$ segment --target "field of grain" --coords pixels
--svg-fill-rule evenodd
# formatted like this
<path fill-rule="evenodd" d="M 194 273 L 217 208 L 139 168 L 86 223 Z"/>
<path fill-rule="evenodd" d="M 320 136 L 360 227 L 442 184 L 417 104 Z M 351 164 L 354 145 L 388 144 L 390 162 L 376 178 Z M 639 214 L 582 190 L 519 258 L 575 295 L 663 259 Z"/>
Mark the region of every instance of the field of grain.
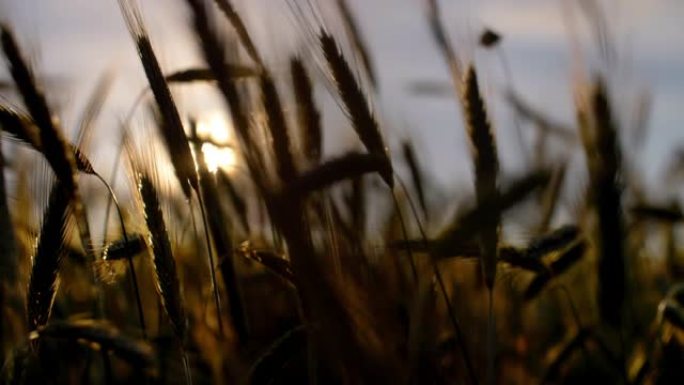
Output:
<path fill-rule="evenodd" d="M 508 168 L 500 152 L 491 88 L 473 50 L 497 54 L 506 68 L 505 37 L 492 28 L 472 32 L 475 39 L 463 48 L 462 39 L 453 39 L 438 0 L 422 0 L 422 15 L 450 82 L 414 84 L 414 92 L 451 98 L 460 113 L 471 173 L 467 189 L 445 190 L 434 183 L 434 172 L 455 166 L 423 163 L 427 157 L 411 139 L 393 138 L 376 100 L 382 72 L 355 9 L 344 0 L 283 0 L 303 46 L 290 52 L 273 40 L 273 53 L 256 44 L 249 26 L 232 0 L 178 0 L 201 65 L 171 71 L 160 56 L 138 0 L 118 0 L 121 23 L 126 27 L 147 84 L 143 90 L 128 89 L 129 112 L 119 117 L 116 132 L 97 131 L 114 78 L 109 71 L 101 76 L 80 115 L 73 139 L 50 95 L 61 92 L 42 77 L 11 19 L 1 22 L 1 42 L 7 78 L 0 77 L 0 383 L 7 384 L 327 384 L 684 384 L 684 264 L 678 240 L 684 215 L 675 197 L 681 187 L 682 152 L 669 155 L 671 166 L 660 187 L 646 186 L 631 145 L 645 135 L 650 110 L 645 100 L 630 117 L 620 116 L 623 97 L 613 75 L 617 48 L 607 32 L 611 18 L 591 0 L 578 1 L 595 39 L 598 69 L 577 69 L 572 88 L 576 120 L 569 127 L 527 101 L 509 78 L 508 88 L 497 90 L 516 115 L 507 125 L 531 131 L 534 143 L 519 142 L 524 167 Z M 230 122 L 232 142 L 225 141 L 203 120 L 178 103 L 178 93 L 191 87 L 214 93 Z M 94 134 L 116 143 L 111 172 L 100 171 Z M 344 151 L 329 154 L 323 143 L 332 130 L 346 129 L 356 137 Z M 329 128 L 324 99 L 335 105 L 343 121 Z M 582 173 L 568 173 L 571 155 L 581 157 Z M 569 156 L 556 156 L 559 142 Z M 581 193 L 568 196 L 567 184 Z"/>

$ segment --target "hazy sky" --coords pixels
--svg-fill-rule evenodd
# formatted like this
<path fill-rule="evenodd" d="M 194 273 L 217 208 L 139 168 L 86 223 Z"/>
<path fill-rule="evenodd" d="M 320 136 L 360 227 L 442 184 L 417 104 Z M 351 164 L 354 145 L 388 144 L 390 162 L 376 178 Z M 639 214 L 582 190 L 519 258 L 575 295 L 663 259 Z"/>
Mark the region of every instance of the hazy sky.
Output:
<path fill-rule="evenodd" d="M 590 28 L 578 7 L 579 0 L 442 0 L 445 23 L 460 53 L 467 59 L 474 59 L 479 67 L 499 138 L 502 161 L 506 168 L 518 168 L 521 160 L 510 109 L 500 101 L 506 84 L 499 54 L 476 49 L 477 36 L 485 25 L 503 34 L 503 52 L 510 66 L 515 87 L 532 103 L 567 125 L 573 124 L 572 84 L 574 68 L 583 68 L 593 72 L 601 66 Z M 411 137 L 417 141 L 421 158 L 442 184 L 469 183 L 467 151 L 457 103 L 449 95 L 427 97 L 413 94 L 409 86 L 417 81 L 448 82 L 446 67 L 428 34 L 421 0 L 350 0 L 372 52 L 380 79 L 380 93 L 373 101 L 392 145 L 402 138 Z M 105 147 L 115 142 L 107 134 L 129 107 L 144 83 L 144 76 L 115 0 L 0 0 L 0 18 L 13 27 L 32 56 L 37 69 L 48 81 L 48 94 L 55 105 L 61 108 L 67 126 L 75 122 L 79 111 L 99 76 L 110 69 L 117 74 L 116 84 L 95 140 L 99 137 Z M 674 146 L 684 142 L 684 132 L 680 126 L 684 120 L 684 2 L 677 0 L 601 0 L 619 57 L 612 76 L 619 113 L 626 131 L 640 95 L 652 95 L 653 107 L 644 153 L 649 177 L 654 178 Z M 151 37 L 165 70 L 179 69 L 198 62 L 182 0 L 140 0 Z M 276 73 L 286 70 L 281 60 L 299 46 L 296 36 L 302 36 L 303 28 L 293 28 L 293 17 L 284 0 L 236 0 L 260 46 L 267 52 L 277 52 L 269 58 Z M 334 151 L 342 142 L 346 146 L 353 144 L 353 131 L 340 120 L 340 114 L 328 98 L 326 113 L 330 123 L 327 147 Z M 198 114 L 221 105 L 207 98 L 204 88 L 198 91 L 178 91 L 178 101 L 186 112 Z M 94 155 L 96 163 L 108 168 L 111 162 L 103 150 Z M 325 99 L 326 90 L 322 86 L 319 93 Z M 332 30 L 342 31 L 331 21 Z M 583 56 L 574 55 L 578 46 Z M 529 135 L 531 127 L 522 126 Z M 558 143 L 559 154 L 564 144 Z"/>

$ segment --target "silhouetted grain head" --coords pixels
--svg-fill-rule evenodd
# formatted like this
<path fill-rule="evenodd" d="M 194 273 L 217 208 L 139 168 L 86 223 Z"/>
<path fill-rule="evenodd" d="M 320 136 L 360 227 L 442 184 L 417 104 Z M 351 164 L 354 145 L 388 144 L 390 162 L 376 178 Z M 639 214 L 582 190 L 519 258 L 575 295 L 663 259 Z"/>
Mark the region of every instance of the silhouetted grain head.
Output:
<path fill-rule="evenodd" d="M 566 225 L 532 240 L 532 241 L 525 251 L 528 257 L 538 259 L 549 253 L 563 248 L 576 239 L 580 234 L 580 229 L 574 225 Z"/>
<path fill-rule="evenodd" d="M 12 109 L 6 106 L 0 106 L 0 122 L 3 131 L 11 135 L 11 138 L 25 143 L 33 147 L 38 151 L 42 148 L 39 129 L 33 122 L 31 118 Z"/>
<path fill-rule="evenodd" d="M 2 46 L 10 68 L 10 72 L 14 81 L 33 120 L 38 127 L 41 147 L 41 152 L 46 159 L 68 195 L 77 223 L 82 244 L 90 260 L 95 260 L 92 247 L 88 221 L 85 208 L 82 203 L 78 184 L 77 165 L 73 149 L 64 139 L 59 127 L 53 118 L 44 95 L 37 85 L 32 72 L 27 64 L 12 33 L 6 26 L 1 26 L 1 34 Z"/>
<path fill-rule="evenodd" d="M 43 149 L 40 128 L 34 122 L 31 117 L 25 115 L 5 106 L 0 106 L 0 124 L 3 130 L 9 134 L 14 139 L 24 143 L 30 146 L 47 157 L 48 155 Z M 73 155 L 77 170 L 89 174 L 94 174 L 95 172 L 91 163 L 87 157 L 77 147 L 70 143 L 65 143 Z"/>
<path fill-rule="evenodd" d="M 2 44 L 12 77 L 34 122 L 38 126 L 42 151 L 53 170 L 68 191 L 77 191 L 76 180 L 74 175 L 75 161 L 72 153 L 67 150 L 67 145 L 54 121 L 46 100 L 42 92 L 38 87 L 32 72 L 24 58 L 12 33 L 7 27 L 2 26 Z"/>
<path fill-rule="evenodd" d="M 162 212 L 161 203 L 154 182 L 154 177 L 146 170 L 137 168 L 137 187 L 147 227 L 150 233 L 149 240 L 151 245 L 155 279 L 155 285 L 160 296 L 164 309 L 168 316 L 176 336 L 183 342 L 187 331 L 187 324 L 181 289 L 169 236 Z"/>
<path fill-rule="evenodd" d="M 58 182 L 51 187 L 48 204 L 44 213 L 40 233 L 38 237 L 37 244 L 32 260 L 32 264 L 27 294 L 27 305 L 28 329 L 33 330 L 46 324 L 50 315 L 59 280 L 59 270 L 64 253 L 65 227 L 68 214 L 69 198 L 62 184 Z"/>
<path fill-rule="evenodd" d="M 230 110 L 234 128 L 240 141 L 245 162 L 256 185 L 262 190 L 266 189 L 266 178 L 260 152 L 250 131 L 250 124 L 247 111 L 248 103 L 243 101 L 225 66 L 225 60 L 227 56 L 226 45 L 207 14 L 207 3 L 202 0 L 185 0 L 192 11 L 192 24 L 199 43 L 204 60 L 215 75 L 217 86 Z"/>
<path fill-rule="evenodd" d="M 348 35 L 355 49 L 358 53 L 364 68 L 373 87 L 378 88 L 378 81 L 370 54 L 366 44 L 363 38 L 357 22 L 346 0 L 337 0 L 337 2 L 341 17 Z"/>
<path fill-rule="evenodd" d="M 271 250 L 252 248 L 247 240 L 241 244 L 239 249 L 241 254 L 246 258 L 262 265 L 284 280 L 294 285 L 294 276 L 289 261 L 277 253 Z"/>
<path fill-rule="evenodd" d="M 485 104 L 481 96 L 475 67 L 471 65 L 468 69 L 466 75 L 463 101 L 466 120 L 466 124 L 474 166 L 476 195 L 479 203 L 488 197 L 495 196 L 498 190 L 497 184 L 499 168 L 497 151 L 493 133 L 487 115 Z M 483 272 L 487 286 L 491 288 L 495 280 L 498 237 L 500 222 L 500 215 L 496 212 L 492 212 L 493 217 L 487 219 L 488 225 L 483 227 L 479 235 L 483 255 L 482 262 Z"/>
<path fill-rule="evenodd" d="M 550 264 L 547 271 L 539 272 L 530 283 L 525 291 L 524 296 L 525 300 L 535 299 L 553 278 L 559 276 L 564 273 L 584 256 L 587 248 L 587 244 L 585 240 L 580 240 L 567 248 L 558 255 Z"/>
<path fill-rule="evenodd" d="M 388 173 L 389 167 L 385 156 L 374 154 L 361 154 L 352 152 L 342 156 L 325 162 L 313 169 L 302 173 L 296 178 L 286 187 L 285 192 L 290 196 L 305 196 L 312 192 L 328 187 L 343 180 L 356 178 L 368 173 Z"/>
<path fill-rule="evenodd" d="M 598 217 L 597 241 L 599 245 L 598 271 L 599 277 L 599 305 L 602 317 L 605 321 L 614 326 L 620 325 L 621 321 L 625 292 L 625 280 L 624 227 L 622 215 L 621 158 L 620 146 L 617 134 L 617 129 L 613 120 L 609 98 L 605 84 L 600 79 L 592 93 L 591 105 L 594 131 L 594 151 L 589 157 L 589 172 L 591 176 L 593 204 Z"/>
<path fill-rule="evenodd" d="M 192 83 L 199 82 L 216 81 L 216 75 L 210 68 L 189 68 L 191 69 L 180 70 L 165 76 L 165 80 L 169 83 Z M 247 66 L 236 64 L 224 64 L 225 70 L 231 80 L 245 79 L 259 76 L 262 71 Z"/>
<path fill-rule="evenodd" d="M 674 204 L 669 207 L 644 204 L 639 204 L 632 207 L 630 211 L 637 218 L 643 220 L 651 220 L 666 223 L 677 223 L 684 220 L 684 214 L 678 204 Z"/>
<path fill-rule="evenodd" d="M 281 182 L 287 183 L 293 179 L 297 173 L 291 151 L 291 142 L 285 117 L 282 109 L 282 105 L 274 82 L 269 73 L 265 72 L 260 78 L 260 84 L 263 106 L 266 113 L 267 123 L 270 132 L 272 149 L 275 155 L 276 167 Z"/>
<path fill-rule="evenodd" d="M 139 55 L 149 84 L 154 96 L 161 120 L 159 127 L 159 132 L 165 144 L 175 171 L 186 198 L 190 199 L 192 189 L 199 191 L 198 180 L 192 155 L 190 148 L 179 113 L 148 36 L 145 30 L 139 10 L 127 0 L 120 0 L 119 3 L 130 33 L 136 43 Z"/>
<path fill-rule="evenodd" d="M 550 267 L 551 272 L 555 275 L 559 275 L 564 273 L 566 271 L 583 257 L 586 251 L 587 247 L 586 241 L 582 239 L 577 242 L 573 245 L 569 247 L 561 253 L 555 260 L 551 262 Z"/>
<path fill-rule="evenodd" d="M 299 58 L 295 57 L 290 60 L 290 68 L 294 93 L 297 106 L 297 121 L 300 129 L 299 133 L 301 140 L 303 152 L 309 162 L 316 164 L 320 162 L 322 153 L 322 137 L 321 116 L 315 104 L 313 86 L 303 62 Z"/>
<path fill-rule="evenodd" d="M 147 245 L 144 236 L 140 234 L 127 235 L 127 239 L 121 239 L 108 243 L 103 250 L 102 257 L 104 260 L 113 261 L 122 260 L 132 258 L 141 253 L 145 250 Z"/>
<path fill-rule="evenodd" d="M 386 157 L 391 166 L 384 141 L 380 132 L 379 126 L 370 109 L 364 94 L 348 63 L 339 48 L 333 36 L 322 30 L 319 36 L 320 45 L 337 90 L 351 120 L 354 128 L 361 141 L 369 152 Z M 391 187 L 393 186 L 393 175 L 390 167 L 388 172 L 381 174 L 385 182 Z"/>

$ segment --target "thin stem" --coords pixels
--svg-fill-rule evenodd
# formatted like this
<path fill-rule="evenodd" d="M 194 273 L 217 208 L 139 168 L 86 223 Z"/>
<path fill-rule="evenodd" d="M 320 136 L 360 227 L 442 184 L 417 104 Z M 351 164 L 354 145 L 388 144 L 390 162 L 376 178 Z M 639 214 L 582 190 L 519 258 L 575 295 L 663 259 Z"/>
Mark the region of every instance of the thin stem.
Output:
<path fill-rule="evenodd" d="M 404 239 L 407 244 L 407 252 L 412 273 L 415 282 L 418 282 L 418 277 L 414 259 L 412 251 L 408 241 L 408 234 L 399 203 L 394 190 L 391 191 L 396 211 L 398 215 L 401 227 L 402 233 Z"/>
<path fill-rule="evenodd" d="M 479 384 L 466 343 L 461 327 L 454 309 L 451 303 L 440 271 L 436 262 L 430 253 L 430 261 L 432 265 L 434 274 L 438 283 L 439 289 L 443 296 L 447 309 L 449 318 L 453 326 L 463 358 L 470 381 L 473 385 Z M 417 210 L 411 199 L 408 199 L 411 210 L 413 214 L 423 242 L 428 250 L 428 242 L 426 234 L 419 218 Z M 408 197 L 408 190 L 402 179 L 396 175 L 402 189 Z"/>
<path fill-rule="evenodd" d="M 208 222 L 204 206 L 204 203 L 200 191 L 195 191 L 199 201 L 200 210 L 203 222 L 206 245 L 209 258 L 210 269 L 214 299 L 217 313 L 217 321 L 219 330 L 219 334 L 222 338 L 224 335 L 220 300 L 216 277 L 214 257 L 211 241 L 208 229 Z"/>
<path fill-rule="evenodd" d="M 132 256 L 128 255 L 127 260 L 131 276 L 138 313 L 139 320 L 143 337 L 146 341 L 148 339 L 141 297 Z M 113 202 L 116 208 L 120 224 L 123 237 L 126 244 L 129 241 L 121 208 L 112 187 L 98 173 L 93 174 L 107 187 L 110 193 L 108 203 Z M 105 228 L 107 228 L 108 217 L 107 215 L 105 223 Z M 104 236 L 103 241 L 103 245 L 106 244 L 107 239 Z"/>
<path fill-rule="evenodd" d="M 492 385 L 496 382 L 495 366 L 496 356 L 496 325 L 495 321 L 493 288 L 488 288 L 488 319 L 487 342 L 487 379 L 486 383 Z"/>

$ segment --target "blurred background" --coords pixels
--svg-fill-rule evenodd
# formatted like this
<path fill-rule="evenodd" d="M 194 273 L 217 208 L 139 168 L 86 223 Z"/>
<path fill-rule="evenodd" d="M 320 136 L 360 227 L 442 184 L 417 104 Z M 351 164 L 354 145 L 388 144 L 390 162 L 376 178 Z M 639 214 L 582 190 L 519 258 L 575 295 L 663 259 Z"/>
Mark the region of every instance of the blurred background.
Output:
<path fill-rule="evenodd" d="M 445 24 L 461 57 L 475 60 L 484 78 L 484 85 L 499 141 L 504 172 L 522 168 L 533 146 L 535 131 L 531 125 L 517 119 L 504 95 L 512 87 L 528 103 L 562 125 L 574 128 L 573 82 L 578 76 L 589 77 L 607 66 L 596 43 L 597 30 L 586 9 L 594 2 L 581 0 L 452 0 L 440 2 Z M 400 140 L 410 138 L 418 145 L 421 160 L 433 173 L 434 183 L 448 189 L 471 189 L 468 155 L 460 113 L 451 88 L 447 67 L 430 36 L 425 18 L 423 0 L 350 0 L 350 4 L 369 47 L 379 79 L 378 94 L 371 97 L 395 156 Z M 131 110 L 131 105 L 145 84 L 145 77 L 116 1 L 65 0 L 2 0 L 0 7 L 3 22 L 11 24 L 32 56 L 38 73 L 47 79 L 48 96 L 70 130 L 100 77 L 109 70 L 115 77 L 115 83 L 94 137 L 97 154 L 90 154 L 97 167 L 107 175 L 118 142 L 102 132 L 118 132 L 118 124 Z M 684 118 L 684 28 L 684 3 L 678 0 L 601 0 L 598 15 L 605 18 L 606 34 L 612 50 L 609 75 L 615 88 L 617 116 L 625 121 L 621 126 L 629 153 L 644 177 L 646 187 L 662 178 L 671 156 L 684 139 L 680 125 Z M 235 2 L 275 73 L 286 72 L 289 53 L 311 51 L 306 29 L 297 23 L 290 1 L 282 0 L 243 0 Z M 174 0 L 140 1 L 151 38 L 165 71 L 183 69 L 199 63 L 183 2 Z M 219 103 L 211 86 L 174 88 L 179 106 L 222 140 L 232 140 L 226 117 L 217 112 Z M 323 100 L 326 123 L 325 147 L 329 155 L 353 146 L 356 139 L 330 93 L 321 85 L 317 95 Z M 496 50 L 487 50 L 478 46 L 479 34 L 487 27 L 504 38 Z M 648 110 L 647 133 L 643 138 L 631 132 L 645 105 Z M 555 155 L 570 153 L 570 142 L 552 141 Z M 325 24 L 340 36 L 345 35 L 335 17 L 328 17 Z M 232 155 L 225 152 L 211 157 L 215 163 L 230 164 Z M 333 1 L 318 0 L 325 12 L 326 2 L 335 9 Z M 583 167 L 571 162 L 570 175 Z"/>

